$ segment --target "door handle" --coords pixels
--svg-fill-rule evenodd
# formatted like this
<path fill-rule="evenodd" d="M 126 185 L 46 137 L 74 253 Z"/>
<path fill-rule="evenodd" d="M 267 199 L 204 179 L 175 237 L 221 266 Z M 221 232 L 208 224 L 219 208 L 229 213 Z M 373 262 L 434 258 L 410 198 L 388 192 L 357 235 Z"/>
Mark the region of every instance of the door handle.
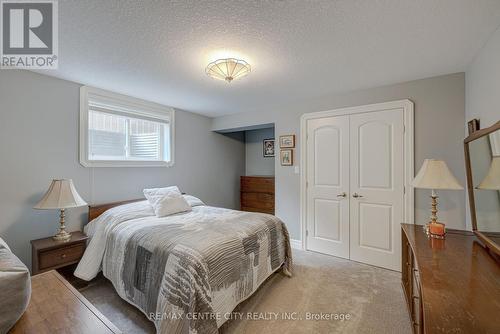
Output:
<path fill-rule="evenodd" d="M 347 195 L 345 192 L 341 192 L 343 193 L 337 195 L 337 197 L 341 197 L 345 198 Z"/>
<path fill-rule="evenodd" d="M 353 198 L 361 198 L 364 196 L 357 194 L 356 191 L 353 195 L 352 194 Z"/>

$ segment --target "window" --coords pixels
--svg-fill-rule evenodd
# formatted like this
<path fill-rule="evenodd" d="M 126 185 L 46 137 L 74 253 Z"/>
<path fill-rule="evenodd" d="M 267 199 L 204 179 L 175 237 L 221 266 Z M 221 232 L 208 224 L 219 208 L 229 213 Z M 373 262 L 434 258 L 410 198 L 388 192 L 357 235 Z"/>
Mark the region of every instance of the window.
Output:
<path fill-rule="evenodd" d="M 173 162 L 173 140 L 174 110 L 157 104 L 113 93 L 90 87 L 82 87 L 80 94 L 81 103 L 80 110 L 80 163 L 87 167 L 114 167 L 153 166 L 171 166 Z"/>

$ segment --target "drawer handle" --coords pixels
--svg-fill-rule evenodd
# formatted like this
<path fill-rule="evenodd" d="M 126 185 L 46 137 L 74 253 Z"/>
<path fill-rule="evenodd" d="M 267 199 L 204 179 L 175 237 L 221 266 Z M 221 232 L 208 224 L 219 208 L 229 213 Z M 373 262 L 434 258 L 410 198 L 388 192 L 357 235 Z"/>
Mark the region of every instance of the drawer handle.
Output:
<path fill-rule="evenodd" d="M 64 259 L 68 256 L 66 254 L 62 254 L 61 257 L 61 259 Z"/>

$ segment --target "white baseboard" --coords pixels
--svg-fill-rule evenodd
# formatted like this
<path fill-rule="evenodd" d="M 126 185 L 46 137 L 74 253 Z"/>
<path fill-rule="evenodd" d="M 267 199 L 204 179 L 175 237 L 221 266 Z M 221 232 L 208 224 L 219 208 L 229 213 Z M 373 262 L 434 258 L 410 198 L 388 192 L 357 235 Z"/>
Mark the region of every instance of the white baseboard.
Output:
<path fill-rule="evenodd" d="M 301 240 L 291 239 L 290 240 L 291 248 L 293 249 L 297 249 L 302 250 L 302 242 Z"/>

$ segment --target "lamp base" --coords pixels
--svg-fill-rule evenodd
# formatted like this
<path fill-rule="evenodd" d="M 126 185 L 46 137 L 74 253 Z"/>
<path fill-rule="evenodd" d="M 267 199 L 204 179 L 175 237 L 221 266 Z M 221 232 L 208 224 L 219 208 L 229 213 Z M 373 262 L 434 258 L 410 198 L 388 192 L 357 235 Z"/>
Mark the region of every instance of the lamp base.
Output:
<path fill-rule="evenodd" d="M 71 238 L 71 233 L 69 233 L 64 230 L 60 230 L 57 234 L 52 237 L 52 239 L 56 241 L 60 241 L 65 242 L 70 240 Z"/>
<path fill-rule="evenodd" d="M 437 200 L 438 196 L 433 188 L 431 195 L 431 213 L 430 222 L 429 222 L 423 226 L 423 230 L 425 234 L 426 232 L 427 237 L 431 237 L 431 227 L 432 225 L 437 223 L 437 211 L 438 213 L 437 207 L 438 203 Z"/>
<path fill-rule="evenodd" d="M 445 225 L 444 223 L 437 222 L 433 222 L 429 224 L 429 234 L 431 238 L 440 239 L 445 239 L 446 230 Z"/>
<path fill-rule="evenodd" d="M 426 235 L 429 236 L 429 227 L 430 223 L 425 223 L 427 224 L 423 225 L 423 230 Z"/>
<path fill-rule="evenodd" d="M 52 240 L 66 242 L 70 240 L 71 238 L 71 233 L 65 231 L 65 209 L 61 209 L 60 212 L 60 225 L 59 232 L 51 238 L 54 239 Z"/>

